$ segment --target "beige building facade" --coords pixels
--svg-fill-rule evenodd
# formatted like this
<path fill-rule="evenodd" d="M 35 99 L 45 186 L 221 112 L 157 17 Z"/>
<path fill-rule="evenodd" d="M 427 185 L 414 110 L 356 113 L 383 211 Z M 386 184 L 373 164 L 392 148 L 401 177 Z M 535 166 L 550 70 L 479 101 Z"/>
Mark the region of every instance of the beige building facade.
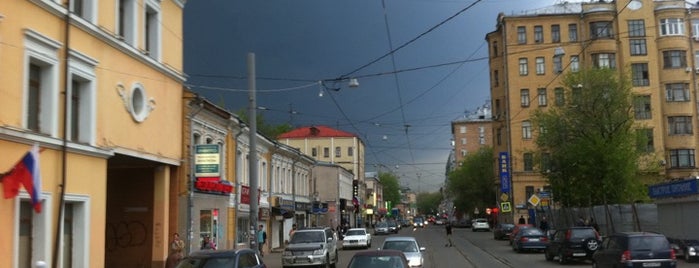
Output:
<path fill-rule="evenodd" d="M 531 152 L 535 149 L 536 130 L 532 128 L 530 117 L 534 111 L 563 103 L 564 90 L 561 81 L 564 74 L 585 67 L 600 67 L 613 68 L 630 75 L 633 86 L 635 119 L 639 129 L 646 132 L 649 139 L 646 149 L 648 158 L 657 160 L 664 169 L 655 179 L 677 179 L 697 176 L 695 153 L 697 142 L 697 115 L 696 84 L 699 51 L 699 16 L 683 1 L 591 1 L 587 3 L 564 3 L 518 15 L 498 15 L 496 30 L 486 35 L 489 46 L 491 95 L 493 112 L 494 153 L 499 165 L 495 173 L 500 183 L 511 182 L 511 187 L 498 198 L 502 202 L 511 202 L 514 212 L 506 215 L 511 221 L 527 213 L 527 198 L 546 188 L 547 184 Z M 509 173 L 509 178 L 501 176 Z"/>

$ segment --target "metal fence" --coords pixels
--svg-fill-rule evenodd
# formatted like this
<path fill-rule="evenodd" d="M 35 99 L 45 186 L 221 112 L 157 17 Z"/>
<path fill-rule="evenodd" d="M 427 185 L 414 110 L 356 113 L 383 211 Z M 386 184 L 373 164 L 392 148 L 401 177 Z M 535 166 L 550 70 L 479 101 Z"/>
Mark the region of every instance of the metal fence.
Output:
<path fill-rule="evenodd" d="M 599 232 L 602 236 L 616 232 L 637 231 L 644 231 L 659 232 L 658 217 L 657 208 L 656 204 L 611 204 L 591 207 L 575 208 L 552 208 L 540 210 L 539 215 L 543 214 L 549 219 L 549 223 L 553 229 L 559 229 L 578 225 L 582 224 L 592 226 L 596 224 Z"/>

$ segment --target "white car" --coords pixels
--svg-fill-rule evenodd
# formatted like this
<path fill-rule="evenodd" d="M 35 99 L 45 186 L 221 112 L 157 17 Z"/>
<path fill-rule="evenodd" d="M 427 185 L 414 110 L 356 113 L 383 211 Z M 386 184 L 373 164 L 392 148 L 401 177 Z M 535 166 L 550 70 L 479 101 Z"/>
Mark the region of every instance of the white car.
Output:
<path fill-rule="evenodd" d="M 408 260 L 410 267 L 422 267 L 424 262 L 423 253 L 426 249 L 424 247 L 420 247 L 417 241 L 414 237 L 404 236 L 399 237 L 393 236 L 385 239 L 383 244 L 380 249 L 389 249 L 402 251 Z"/>
<path fill-rule="evenodd" d="M 472 231 L 475 232 L 481 230 L 485 231 L 489 231 L 490 229 L 489 223 L 488 223 L 487 219 L 481 218 L 477 218 L 479 219 L 474 219 L 472 225 Z"/>
<path fill-rule="evenodd" d="M 371 235 L 366 228 L 350 228 L 346 233 L 343 239 L 342 246 L 343 249 L 354 248 L 367 248 L 371 247 Z"/>

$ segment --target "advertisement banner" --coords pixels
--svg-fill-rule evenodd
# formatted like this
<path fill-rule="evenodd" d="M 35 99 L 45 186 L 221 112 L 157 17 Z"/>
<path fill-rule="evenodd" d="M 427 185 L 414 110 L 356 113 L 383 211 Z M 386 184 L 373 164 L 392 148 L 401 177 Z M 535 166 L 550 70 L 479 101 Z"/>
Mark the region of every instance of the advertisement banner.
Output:
<path fill-rule="evenodd" d="M 511 184 L 509 172 L 509 157 L 507 152 L 500 152 L 499 155 L 499 162 L 500 184 L 500 191 L 503 193 L 509 193 L 511 189 L 510 188 Z"/>

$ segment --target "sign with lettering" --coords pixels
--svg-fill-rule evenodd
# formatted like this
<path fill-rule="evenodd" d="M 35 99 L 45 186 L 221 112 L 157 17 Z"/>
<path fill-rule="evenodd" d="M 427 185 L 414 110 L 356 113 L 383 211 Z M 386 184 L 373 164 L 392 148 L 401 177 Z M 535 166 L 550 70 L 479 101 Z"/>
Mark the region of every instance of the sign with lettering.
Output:
<path fill-rule="evenodd" d="M 652 198 L 656 198 L 673 197 L 691 195 L 699 193 L 697 185 L 697 179 L 692 179 L 688 180 L 685 180 L 653 185 L 649 186 L 649 196 Z"/>
<path fill-rule="evenodd" d="M 500 152 L 499 155 L 498 161 L 499 161 L 498 165 L 500 176 L 500 191 L 503 193 L 509 193 L 510 191 L 510 187 L 509 162 L 509 157 L 507 152 Z"/>
<path fill-rule="evenodd" d="M 195 146 L 195 160 L 194 158 L 195 166 L 195 177 L 211 177 L 220 176 L 220 144 L 202 144 Z"/>
<path fill-rule="evenodd" d="M 197 178 L 194 186 L 197 191 L 201 192 L 221 194 L 228 194 L 232 193 L 233 189 L 233 185 L 226 181 L 222 181 L 217 177 L 204 177 L 202 178 Z"/>

